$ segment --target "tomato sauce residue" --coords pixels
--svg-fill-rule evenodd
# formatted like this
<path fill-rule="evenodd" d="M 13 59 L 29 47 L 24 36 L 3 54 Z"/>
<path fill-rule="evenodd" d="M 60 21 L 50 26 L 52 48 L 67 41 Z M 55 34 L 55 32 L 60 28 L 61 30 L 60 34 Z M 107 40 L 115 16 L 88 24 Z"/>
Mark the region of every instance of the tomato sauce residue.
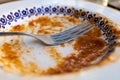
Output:
<path fill-rule="evenodd" d="M 59 62 L 62 58 L 61 52 L 60 54 L 56 49 L 56 48 L 53 47 L 49 49 L 48 52 L 49 52 L 51 57 L 53 57 L 56 62 Z"/>
<path fill-rule="evenodd" d="M 97 27 L 95 28 L 84 35 L 78 38 L 73 45 L 74 50 L 73 53 L 72 53 L 66 57 L 64 57 L 53 47 L 48 50 L 49 54 L 57 63 L 57 65 L 53 67 L 51 67 L 46 70 L 41 69 L 36 63 L 32 62 L 27 62 L 25 65 L 22 61 L 21 58 L 25 51 L 27 52 L 31 52 L 27 48 L 23 50 L 19 40 L 15 40 L 15 42 L 13 43 L 4 43 L 4 44 L 0 46 L 0 49 L 2 53 L 2 55 L 0 55 L 0 65 L 2 65 L 4 69 L 6 69 L 9 71 L 22 74 L 31 74 L 35 75 L 50 74 L 58 74 L 72 72 L 77 71 L 82 68 L 91 65 L 91 62 L 95 60 L 100 56 L 104 54 L 105 50 L 104 48 L 106 45 L 107 44 L 106 41 L 99 37 L 103 36 L 102 35 L 101 30 Z M 24 24 L 20 25 L 13 26 L 13 28 L 9 31 L 14 32 L 22 32 L 26 31 L 27 32 L 31 31 L 31 33 L 40 34 L 52 34 L 60 32 L 64 30 L 70 26 L 74 26 L 82 22 L 83 20 L 75 18 L 76 17 L 60 16 L 56 16 L 52 17 L 46 16 L 42 16 L 38 18 L 29 22 L 27 26 L 23 25 Z M 61 47 L 63 47 L 66 45 L 62 44 Z M 68 42 L 71 43 L 72 43 L 72 41 Z M 27 31 L 28 30 L 30 31 Z"/>
<path fill-rule="evenodd" d="M 13 29 L 12 27 L 11 32 L 23 32 L 25 30 L 25 26 L 23 25 L 15 25 L 17 26 L 13 26 Z"/>
<path fill-rule="evenodd" d="M 2 65 L 5 70 L 8 71 L 16 73 L 25 74 L 33 74 L 37 71 L 39 71 L 40 74 L 40 67 L 36 64 L 33 62 L 28 62 L 25 64 L 21 61 L 21 57 L 25 50 L 27 51 L 27 49 L 23 50 L 21 46 L 20 47 L 20 43 L 19 40 L 16 40 L 12 43 L 13 42 L 9 43 L 4 43 L 1 47 L 0 45 L 0 50 L 3 52 L 1 56 L 0 57 L 0 65 Z"/>
<path fill-rule="evenodd" d="M 62 73 L 75 71 L 80 69 L 81 68 L 85 67 L 90 65 L 91 62 L 95 60 L 104 53 L 104 50 L 101 50 L 106 46 L 106 42 L 103 40 L 99 38 L 95 37 L 89 37 L 88 35 L 84 35 L 86 36 L 79 37 L 75 43 L 74 46 L 74 48 L 76 51 L 67 57 L 64 58 L 63 61 L 58 64 L 56 68 L 50 68 L 48 71 L 48 73 L 52 74 L 56 74 L 57 72 L 57 74 Z"/>

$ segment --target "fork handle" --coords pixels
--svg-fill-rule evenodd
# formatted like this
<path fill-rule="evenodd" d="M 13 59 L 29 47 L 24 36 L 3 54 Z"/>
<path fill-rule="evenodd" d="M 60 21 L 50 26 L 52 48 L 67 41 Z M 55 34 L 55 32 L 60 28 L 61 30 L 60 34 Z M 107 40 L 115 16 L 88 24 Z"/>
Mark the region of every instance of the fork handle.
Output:
<path fill-rule="evenodd" d="M 22 35 L 29 35 L 21 32 L 0 32 L 0 36 L 9 36 Z"/>

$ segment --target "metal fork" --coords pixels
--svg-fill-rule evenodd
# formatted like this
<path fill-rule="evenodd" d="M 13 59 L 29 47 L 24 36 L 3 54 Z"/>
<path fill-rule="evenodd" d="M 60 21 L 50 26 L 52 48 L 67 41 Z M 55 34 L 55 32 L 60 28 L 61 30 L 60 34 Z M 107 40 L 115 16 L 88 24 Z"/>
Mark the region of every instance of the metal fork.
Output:
<path fill-rule="evenodd" d="M 7 36 L 20 35 L 29 36 L 35 38 L 40 41 L 46 44 L 47 45 L 57 45 L 61 44 L 66 43 L 82 35 L 93 29 L 95 26 L 91 25 L 88 21 L 84 21 L 84 22 L 76 26 L 71 28 L 59 33 L 50 35 L 43 35 L 31 34 L 20 32 L 0 32 L 0 36 Z"/>

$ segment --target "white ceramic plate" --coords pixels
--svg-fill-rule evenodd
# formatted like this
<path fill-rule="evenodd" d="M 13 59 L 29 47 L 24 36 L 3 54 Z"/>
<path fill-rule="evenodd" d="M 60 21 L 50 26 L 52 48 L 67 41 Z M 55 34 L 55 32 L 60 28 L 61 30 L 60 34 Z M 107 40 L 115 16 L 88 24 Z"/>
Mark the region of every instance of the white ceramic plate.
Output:
<path fill-rule="evenodd" d="M 22 24 L 20 23 L 25 23 L 25 21 L 30 19 L 31 18 L 25 16 L 31 15 L 35 15 L 38 13 L 33 11 L 31 11 L 31 14 L 23 11 L 23 10 L 27 11 L 32 8 L 32 9 L 34 8 L 35 9 L 42 6 L 44 7 L 49 6 L 61 6 L 74 7 L 77 9 L 81 9 L 85 8 L 86 10 L 99 13 L 107 17 L 111 20 L 116 24 L 118 24 L 119 27 L 120 19 L 120 12 L 114 10 L 109 8 L 94 4 L 88 2 L 84 2 L 77 0 L 24 0 L 22 1 L 18 1 L 10 3 L 0 5 L 0 18 L 3 19 L 0 23 L 0 30 L 8 31 L 11 27 L 13 25 Z M 2 69 L 0 69 L 0 79 L 3 80 L 119 80 L 120 78 L 119 72 L 120 70 L 120 62 L 118 59 L 117 61 L 111 64 L 106 65 L 98 68 L 92 68 L 86 71 L 86 70 L 79 73 L 74 73 L 61 75 L 43 76 L 31 76 L 19 75 L 2 71 Z M 54 60 L 50 59 L 48 55 L 43 55 L 45 54 L 41 53 L 42 51 L 42 49 L 39 50 L 40 45 L 36 43 L 30 43 L 31 38 L 27 39 L 25 37 L 25 43 L 30 46 L 32 46 L 36 49 L 32 52 L 37 54 L 34 56 L 38 59 L 41 59 L 40 66 L 43 65 L 42 67 L 45 68 L 47 68 L 49 64 L 49 66 L 54 66 L 55 64 Z M 13 13 L 18 12 L 19 14 L 19 10 L 24 12 L 23 13 L 24 14 L 25 12 L 25 15 L 19 15 L 16 13 L 16 18 L 15 15 Z M 119 48 L 116 48 L 116 51 L 113 53 L 119 54 Z M 10 19 L 8 19 L 6 18 L 9 13 L 11 15 Z M 44 14 L 45 12 L 43 11 L 40 13 Z M 3 40 L 2 39 L 0 43 L 2 44 Z M 72 49 L 68 49 L 67 53 L 68 51 Z M 64 49 L 63 52 L 65 52 Z M 3 20 L 3 24 L 2 22 Z M 31 58 L 30 56 L 29 58 Z M 45 66 L 44 64 L 45 62 Z"/>

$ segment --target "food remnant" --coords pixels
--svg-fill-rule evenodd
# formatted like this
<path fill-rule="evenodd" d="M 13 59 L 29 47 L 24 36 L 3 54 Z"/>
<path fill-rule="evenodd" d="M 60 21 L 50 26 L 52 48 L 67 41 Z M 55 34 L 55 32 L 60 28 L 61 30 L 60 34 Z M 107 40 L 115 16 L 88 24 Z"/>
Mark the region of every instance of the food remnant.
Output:
<path fill-rule="evenodd" d="M 57 72 L 57 74 L 66 72 L 70 72 L 78 70 L 81 68 L 85 67 L 90 65 L 91 62 L 95 60 L 105 52 L 102 50 L 106 45 L 106 42 L 103 40 L 99 38 L 95 37 L 89 37 L 88 35 L 84 35 L 84 36 L 78 38 L 74 45 L 74 49 L 76 50 L 75 53 L 73 53 L 67 57 L 64 58 L 62 62 L 59 63 L 56 68 L 50 68 L 48 71 L 48 73 L 52 74 L 56 74 Z M 104 52 L 101 52 L 102 51 Z"/>
<path fill-rule="evenodd" d="M 13 26 L 13 29 L 12 27 L 11 32 L 23 32 L 25 30 L 25 26 L 23 25 L 15 25 L 17 26 Z"/>

